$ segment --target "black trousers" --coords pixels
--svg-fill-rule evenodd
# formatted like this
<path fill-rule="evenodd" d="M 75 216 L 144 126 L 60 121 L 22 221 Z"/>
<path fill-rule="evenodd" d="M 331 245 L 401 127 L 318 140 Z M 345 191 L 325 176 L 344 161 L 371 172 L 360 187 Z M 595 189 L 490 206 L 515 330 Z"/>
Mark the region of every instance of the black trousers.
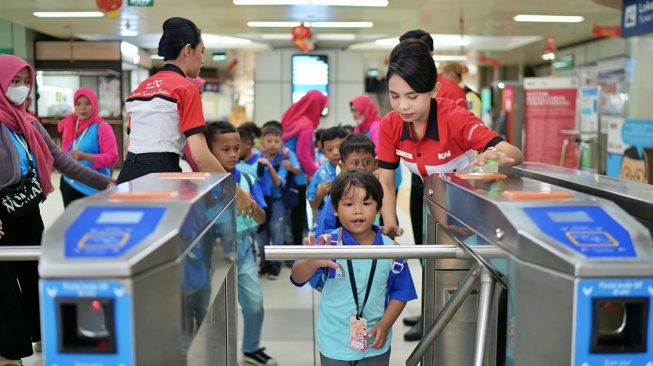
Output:
<path fill-rule="evenodd" d="M 76 200 L 87 196 L 73 187 L 65 181 L 63 175 L 60 180 L 60 189 L 62 196 L 64 207 L 65 208 L 71 203 Z"/>
<path fill-rule="evenodd" d="M 308 231 L 308 220 L 306 210 L 306 185 L 301 186 L 297 186 L 298 192 L 298 205 L 291 210 L 291 231 L 293 239 L 293 243 L 288 244 L 303 245 L 303 236 L 305 231 Z"/>
<path fill-rule="evenodd" d="M 179 172 L 182 171 L 179 165 L 180 155 L 173 153 L 150 153 L 138 154 L 128 153 L 117 179 L 118 184 L 133 180 L 151 173 Z"/>
<path fill-rule="evenodd" d="M 424 184 L 421 178 L 415 174 L 411 174 L 410 210 L 411 220 L 415 244 L 424 244 L 423 241 L 423 206 Z"/>
<path fill-rule="evenodd" d="M 36 261 L 0 262 L 0 356 L 10 359 L 18 359 L 27 357 L 33 354 L 31 342 L 41 341 L 39 301 L 38 270 Z M 10 215 L 4 207 L 0 207 L 0 217 L 4 234 L 0 241 L 0 246 L 29 246 L 40 245 L 44 227 L 39 209 L 23 217 L 15 218 Z"/>

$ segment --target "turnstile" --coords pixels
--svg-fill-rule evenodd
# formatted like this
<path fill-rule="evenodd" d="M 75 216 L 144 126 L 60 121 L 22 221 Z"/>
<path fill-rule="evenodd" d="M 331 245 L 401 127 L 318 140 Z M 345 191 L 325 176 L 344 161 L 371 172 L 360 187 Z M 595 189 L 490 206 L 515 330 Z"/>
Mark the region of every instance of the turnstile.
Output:
<path fill-rule="evenodd" d="M 71 204 L 62 216 L 44 233 L 39 267 L 43 342 L 44 366 L 88 366 L 236 365 L 237 360 L 236 333 L 236 266 L 223 260 L 223 247 L 235 248 L 235 180 L 228 174 L 162 174 L 149 175 Z"/>
<path fill-rule="evenodd" d="M 452 318 L 424 358 L 424 365 L 550 365 L 599 366 L 612 365 L 653 365 L 653 313 L 650 308 L 653 294 L 653 242 L 649 230 L 612 202 L 517 175 L 454 173 L 430 177 L 425 183 L 427 234 L 429 240 L 440 243 L 444 234 L 470 251 L 476 260 L 488 268 L 487 274 L 498 284 L 490 306 L 486 301 L 483 306 L 493 310 L 483 317 L 477 309 L 490 288 L 481 286 L 471 291 L 456 318 Z M 424 318 L 427 326 L 455 293 L 469 263 L 454 259 L 442 259 L 425 268 Z M 487 259 L 476 249 L 486 246 L 498 248 L 506 255 L 505 259 Z M 483 360 L 474 359 L 475 353 L 469 350 L 480 345 L 488 347 Z M 482 338 L 478 337 L 478 329 L 486 329 Z"/>

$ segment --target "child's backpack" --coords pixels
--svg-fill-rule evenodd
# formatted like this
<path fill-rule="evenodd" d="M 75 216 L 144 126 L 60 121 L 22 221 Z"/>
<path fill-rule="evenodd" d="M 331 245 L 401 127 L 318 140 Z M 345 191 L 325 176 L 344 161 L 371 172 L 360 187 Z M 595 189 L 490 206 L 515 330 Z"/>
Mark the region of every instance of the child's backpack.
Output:
<path fill-rule="evenodd" d="M 286 177 L 286 184 L 282 188 L 282 190 L 284 205 L 287 209 L 291 209 L 297 206 L 299 202 L 299 193 L 298 186 L 295 180 L 295 175 L 288 170 Z M 282 159 L 275 159 L 275 163 L 271 162 L 276 171 L 278 172 L 281 166 L 282 160 L 289 160 L 290 151 L 287 147 L 283 147 L 281 155 Z M 264 169 L 263 165 L 259 164 L 259 168 L 258 173 L 259 179 L 262 177 Z M 262 152 L 261 157 L 267 158 L 267 154 L 264 152 Z"/>
<path fill-rule="evenodd" d="M 313 288 L 319 291 L 323 288 L 328 278 L 333 278 L 335 275 L 335 270 L 330 268 L 324 268 L 328 271 L 326 275 L 323 272 L 321 276 L 313 275 L 308 282 L 311 286 Z M 331 232 L 331 237 L 332 239 L 330 245 L 342 245 L 342 227 L 341 227 Z M 392 259 L 393 262 L 392 267 L 392 273 L 397 274 L 401 273 L 405 265 L 406 259 Z M 390 240 L 395 246 L 400 244 L 386 236 L 382 236 L 384 245 L 390 244 Z M 390 275 L 388 287 L 390 288 L 395 277 L 391 276 Z M 386 297 L 386 306 L 389 301 L 389 293 Z M 335 236 L 336 240 L 333 239 Z"/>

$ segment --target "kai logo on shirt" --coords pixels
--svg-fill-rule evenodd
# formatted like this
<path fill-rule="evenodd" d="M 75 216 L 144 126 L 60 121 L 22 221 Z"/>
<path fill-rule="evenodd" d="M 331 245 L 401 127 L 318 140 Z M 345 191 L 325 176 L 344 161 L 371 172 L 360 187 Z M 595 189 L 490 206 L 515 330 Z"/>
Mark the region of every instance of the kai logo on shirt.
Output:
<path fill-rule="evenodd" d="M 450 150 L 443 153 L 438 153 L 438 158 L 439 160 L 443 160 L 451 156 L 451 152 Z"/>
<path fill-rule="evenodd" d="M 345 271 L 343 266 L 342 265 L 338 263 L 338 267 L 335 271 L 335 279 L 342 280 L 344 280 L 346 277 Z"/>

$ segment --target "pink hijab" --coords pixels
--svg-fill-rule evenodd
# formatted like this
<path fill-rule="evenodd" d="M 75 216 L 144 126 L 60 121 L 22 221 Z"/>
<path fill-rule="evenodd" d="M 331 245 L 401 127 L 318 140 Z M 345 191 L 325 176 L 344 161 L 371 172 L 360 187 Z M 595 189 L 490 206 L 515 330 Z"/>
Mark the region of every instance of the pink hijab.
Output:
<path fill-rule="evenodd" d="M 370 129 L 372 123 L 376 121 L 380 121 L 380 116 L 378 116 L 378 112 L 376 104 L 372 101 L 370 97 L 366 95 L 362 95 L 357 97 L 350 101 L 350 104 L 356 107 L 363 119 L 362 123 L 354 128 L 354 133 L 367 133 Z"/>
<path fill-rule="evenodd" d="M 307 129 L 314 131 L 317 127 L 319 123 L 321 114 L 328 102 L 328 98 L 321 92 L 316 90 L 311 90 L 298 101 L 289 107 L 283 115 L 281 121 L 283 132 L 283 139 L 287 140 L 295 136 L 301 131 Z"/>
<path fill-rule="evenodd" d="M 18 134 L 23 134 L 29 146 L 30 150 L 35 156 L 36 164 L 39 174 L 39 180 L 45 197 L 54 190 L 51 180 L 51 176 L 54 160 L 43 137 L 32 123 L 36 118 L 26 112 L 25 104 L 15 105 L 6 99 L 5 94 L 13 79 L 22 69 L 27 68 L 30 75 L 31 82 L 34 83 L 35 77 L 34 69 L 26 62 L 17 56 L 9 55 L 0 55 L 0 123 L 6 125 L 9 129 Z"/>
<path fill-rule="evenodd" d="M 77 90 L 74 95 L 73 102 L 75 105 L 80 96 L 86 97 L 90 102 L 92 107 L 93 113 L 91 117 L 85 120 L 80 119 L 78 128 L 74 129 L 77 123 L 77 116 L 74 112 L 70 114 L 58 123 L 58 131 L 62 133 L 62 144 L 61 148 L 65 153 L 69 150 L 75 138 L 81 134 L 89 126 L 96 122 L 100 123 L 105 122 L 98 114 L 98 101 L 95 92 L 89 88 L 84 87 Z"/>

